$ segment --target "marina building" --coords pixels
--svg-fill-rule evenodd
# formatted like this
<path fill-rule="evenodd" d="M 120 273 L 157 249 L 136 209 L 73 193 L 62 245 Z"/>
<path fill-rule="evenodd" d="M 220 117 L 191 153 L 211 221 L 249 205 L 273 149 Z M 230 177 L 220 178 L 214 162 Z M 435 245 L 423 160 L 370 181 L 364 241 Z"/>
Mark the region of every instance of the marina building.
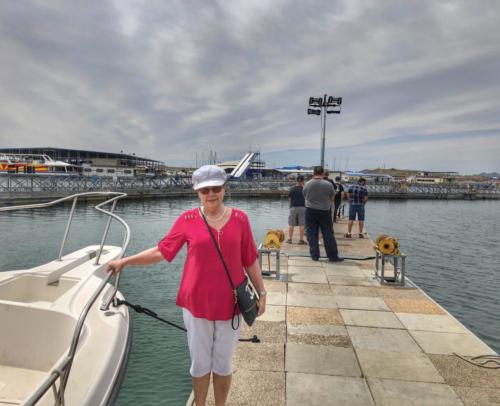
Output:
<path fill-rule="evenodd" d="M 38 173 L 55 174 L 66 172 L 73 172 L 88 176 L 130 177 L 137 176 L 149 176 L 160 175 L 164 172 L 166 167 L 163 162 L 137 156 L 133 154 L 117 153 L 47 147 L 28 148 L 0 148 L 0 154 L 7 165 L 8 163 L 16 164 L 2 168 L 8 173 L 25 173 L 34 174 Z"/>

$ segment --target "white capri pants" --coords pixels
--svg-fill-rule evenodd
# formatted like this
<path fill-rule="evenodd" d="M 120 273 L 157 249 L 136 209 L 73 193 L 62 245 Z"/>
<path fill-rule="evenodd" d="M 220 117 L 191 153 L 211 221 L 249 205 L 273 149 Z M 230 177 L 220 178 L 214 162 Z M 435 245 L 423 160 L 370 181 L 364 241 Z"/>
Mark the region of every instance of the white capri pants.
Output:
<path fill-rule="evenodd" d="M 195 318 L 188 309 L 183 308 L 183 317 L 185 326 L 187 330 L 188 347 L 190 352 L 191 362 L 190 373 L 192 377 L 201 377 L 211 372 L 221 376 L 227 376 L 233 373 L 233 358 L 240 335 L 240 326 L 237 330 L 233 330 L 231 320 L 219 321 L 212 321 L 202 318 Z M 241 321 L 237 324 L 241 325 Z"/>

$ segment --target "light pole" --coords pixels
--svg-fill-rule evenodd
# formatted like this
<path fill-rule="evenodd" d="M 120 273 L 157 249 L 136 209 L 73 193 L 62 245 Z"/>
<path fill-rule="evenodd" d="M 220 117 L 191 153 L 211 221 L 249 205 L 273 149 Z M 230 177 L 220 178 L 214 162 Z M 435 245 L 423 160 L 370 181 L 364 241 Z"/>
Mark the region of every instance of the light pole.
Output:
<path fill-rule="evenodd" d="M 309 97 L 309 106 L 314 108 L 308 108 L 307 113 L 310 115 L 321 115 L 321 166 L 324 167 L 325 138 L 326 124 L 326 114 L 340 114 L 340 106 L 342 103 L 342 98 L 338 97 L 328 96 L 326 93 L 323 98 L 319 97 L 320 98 Z"/>

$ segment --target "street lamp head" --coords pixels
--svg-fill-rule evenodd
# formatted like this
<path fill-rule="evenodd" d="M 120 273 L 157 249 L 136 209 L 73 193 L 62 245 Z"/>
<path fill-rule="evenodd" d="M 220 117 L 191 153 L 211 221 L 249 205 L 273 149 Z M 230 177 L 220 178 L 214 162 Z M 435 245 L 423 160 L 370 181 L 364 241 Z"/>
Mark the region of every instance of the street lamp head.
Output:
<path fill-rule="evenodd" d="M 315 107 L 321 107 L 323 103 L 323 99 L 321 97 L 319 98 L 310 97 L 309 100 L 309 105 Z"/>
<path fill-rule="evenodd" d="M 340 109 L 338 110 L 328 110 L 326 111 L 328 115 L 329 114 L 340 114 Z"/>
<path fill-rule="evenodd" d="M 316 115 L 320 115 L 321 114 L 321 110 L 313 109 L 309 109 L 308 108 L 307 113 L 311 115 L 312 114 Z"/>
<path fill-rule="evenodd" d="M 333 106 L 337 105 L 341 105 L 342 103 L 342 99 L 341 97 L 337 97 L 329 96 L 328 100 L 327 105 Z"/>

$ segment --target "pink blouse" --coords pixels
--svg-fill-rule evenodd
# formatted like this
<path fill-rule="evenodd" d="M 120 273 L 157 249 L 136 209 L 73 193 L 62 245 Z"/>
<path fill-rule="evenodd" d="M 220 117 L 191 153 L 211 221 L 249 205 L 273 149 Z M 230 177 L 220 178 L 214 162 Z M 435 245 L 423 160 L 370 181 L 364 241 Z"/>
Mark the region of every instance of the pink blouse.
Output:
<path fill-rule="evenodd" d="M 232 318 L 234 306 L 234 297 L 230 283 L 219 255 L 198 208 L 187 211 L 180 215 L 169 233 L 159 242 L 158 247 L 165 259 L 171 262 L 183 245 L 187 242 L 187 255 L 176 302 L 178 306 L 188 309 L 196 317 L 211 320 L 228 320 Z M 230 218 L 218 233 L 212 226 L 212 231 L 218 243 L 225 260 L 234 285 L 238 286 L 244 279 L 244 269 L 249 267 L 257 260 L 258 255 L 247 215 L 242 210 L 232 209 Z"/>

